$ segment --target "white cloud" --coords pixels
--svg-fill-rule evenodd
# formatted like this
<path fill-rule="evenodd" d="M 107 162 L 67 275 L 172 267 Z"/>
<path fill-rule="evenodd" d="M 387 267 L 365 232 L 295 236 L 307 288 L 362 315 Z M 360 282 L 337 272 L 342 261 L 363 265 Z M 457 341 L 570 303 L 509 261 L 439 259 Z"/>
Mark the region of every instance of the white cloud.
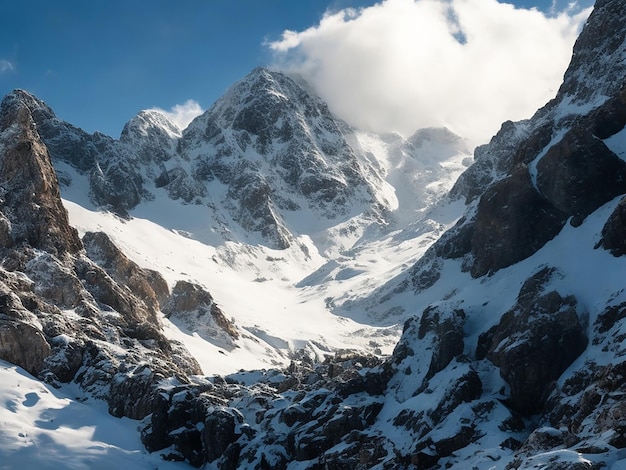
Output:
<path fill-rule="evenodd" d="M 168 117 L 172 121 L 181 129 L 185 129 L 192 120 L 204 112 L 199 103 L 192 99 L 190 99 L 181 104 L 175 105 L 168 111 L 158 108 L 154 108 L 154 110 L 158 111 Z"/>
<path fill-rule="evenodd" d="M 15 70 L 15 65 L 11 62 L 5 59 L 0 59 L 0 74 L 6 73 L 7 72 L 11 72 Z"/>
<path fill-rule="evenodd" d="M 485 142 L 496 132 L 503 121 L 526 118 L 555 95 L 571 56 L 572 46 L 590 10 L 571 9 L 549 16 L 535 9 L 526 10 L 492 0 L 386 0 L 379 4 L 356 11 L 352 9 L 326 14 L 317 25 L 301 32 L 285 31 L 280 40 L 266 44 L 274 53 L 277 67 L 300 74 L 307 79 L 337 115 L 356 127 L 382 132 L 395 131 L 408 135 L 420 127 L 446 126 L 475 143 Z"/>

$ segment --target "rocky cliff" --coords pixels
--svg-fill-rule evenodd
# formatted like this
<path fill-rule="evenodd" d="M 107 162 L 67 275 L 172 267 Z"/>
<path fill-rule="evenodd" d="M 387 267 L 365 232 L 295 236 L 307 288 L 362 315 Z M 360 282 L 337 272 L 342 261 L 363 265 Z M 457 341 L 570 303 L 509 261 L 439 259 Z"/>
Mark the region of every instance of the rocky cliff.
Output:
<path fill-rule="evenodd" d="M 249 232 L 260 232 L 272 247 L 285 248 L 293 241 L 294 213 L 302 211 L 337 222 L 366 211 L 382 212 L 389 202 L 376 200 L 377 188 L 382 182 L 381 175 L 359 158 L 344 136 L 353 132 L 347 126 L 332 116 L 323 102 L 285 75 L 263 69 L 257 69 L 232 88 L 202 116 L 197 118 L 184 132 L 180 144 L 182 154 L 192 162 L 192 173 L 196 178 L 209 184 L 215 180 L 225 186 L 225 198 L 221 201 L 227 208 L 229 213 Z"/>
<path fill-rule="evenodd" d="M 86 234 L 81 242 L 75 229 L 69 225 L 67 212 L 61 202 L 58 181 L 46 146 L 41 139 L 33 114 L 45 112 L 46 108 L 33 108 L 30 96 L 17 92 L 6 97 L 0 106 L 0 166 L 2 194 L 0 208 L 2 224 L 0 273 L 2 297 L 0 319 L 0 357 L 24 368 L 32 374 L 53 385 L 73 381 L 91 395 L 107 401 L 111 414 L 139 419 L 150 413 L 157 384 L 164 378 L 174 377 L 183 382 L 189 382 L 189 376 L 200 373 L 199 366 L 182 345 L 168 340 L 163 334 L 157 314 L 160 303 L 169 300 L 169 289 L 159 274 L 141 269 L 125 257 L 102 232 Z"/>

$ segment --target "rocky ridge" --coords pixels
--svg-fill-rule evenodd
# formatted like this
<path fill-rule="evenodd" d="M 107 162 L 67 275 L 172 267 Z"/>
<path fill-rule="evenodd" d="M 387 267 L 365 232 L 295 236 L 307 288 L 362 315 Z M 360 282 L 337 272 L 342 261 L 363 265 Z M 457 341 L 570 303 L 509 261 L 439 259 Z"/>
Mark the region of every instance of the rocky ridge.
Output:
<path fill-rule="evenodd" d="M 87 178 L 90 189 L 90 199 L 94 205 L 127 217 L 136 206 L 164 192 L 172 199 L 208 207 L 211 214 L 206 221 L 227 239 L 247 241 L 251 234 L 259 234 L 260 242 L 272 248 L 283 249 L 293 244 L 302 231 L 298 221 L 302 212 L 327 220 L 327 226 L 336 225 L 364 212 L 370 223 L 377 220 L 389 209 L 390 201 L 381 198 L 378 188 L 384 184 L 384 175 L 377 162 L 362 154 L 349 143 L 353 130 L 332 116 L 323 102 L 285 75 L 259 68 L 235 85 L 206 112 L 182 131 L 158 111 L 142 111 L 123 128 L 119 141 L 97 132 L 91 135 L 58 118 L 46 104 L 24 91 L 15 91 L 10 99 L 24 103 L 29 109 L 54 162 L 67 164 L 69 169 L 57 164 L 62 185 L 71 186 L 73 177 Z"/>
<path fill-rule="evenodd" d="M 16 93 L 5 98 L 0 106 L 0 160 L 3 193 L 1 203 L 2 235 L 0 271 L 3 309 L 0 315 L 0 356 L 47 382 L 56 385 L 73 381 L 88 393 L 108 402 L 110 414 L 138 419 L 150 413 L 157 384 L 164 379 L 174 377 L 182 383 L 189 383 L 192 375 L 201 373 L 200 367 L 181 344 L 169 340 L 164 336 L 157 314 L 161 304 L 170 298 L 168 287 L 160 274 L 139 268 L 121 253 L 104 233 L 87 233 L 81 241 L 75 229 L 69 225 L 67 213 L 61 202 L 59 184 L 46 146 L 42 141 L 30 107 Z"/>

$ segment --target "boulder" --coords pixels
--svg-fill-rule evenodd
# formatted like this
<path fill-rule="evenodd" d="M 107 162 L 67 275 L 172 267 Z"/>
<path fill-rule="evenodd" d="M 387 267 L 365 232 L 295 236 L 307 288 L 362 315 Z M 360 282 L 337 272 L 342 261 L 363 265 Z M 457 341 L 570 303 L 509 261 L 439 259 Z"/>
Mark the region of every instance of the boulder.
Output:
<path fill-rule="evenodd" d="M 51 348 L 41 331 L 29 324 L 21 321 L 9 320 L 0 315 L 0 359 L 16 364 L 35 376 L 42 370 L 45 358 L 49 356 L 51 352 Z"/>
<path fill-rule="evenodd" d="M 232 340 L 239 338 L 239 333 L 236 327 L 225 315 L 216 303 L 210 293 L 200 285 L 181 280 L 176 283 L 168 300 L 162 306 L 162 311 L 169 317 L 178 319 L 184 322 L 192 329 L 198 332 L 208 339 L 215 338 L 224 340 L 227 344 L 232 346 Z"/>
<path fill-rule="evenodd" d="M 579 225 L 586 216 L 605 203 L 617 196 L 626 193 L 626 163 L 609 150 L 604 143 L 585 128 L 574 127 L 557 143 L 550 148 L 537 164 L 537 189 L 558 211 L 572 218 L 572 225 Z"/>

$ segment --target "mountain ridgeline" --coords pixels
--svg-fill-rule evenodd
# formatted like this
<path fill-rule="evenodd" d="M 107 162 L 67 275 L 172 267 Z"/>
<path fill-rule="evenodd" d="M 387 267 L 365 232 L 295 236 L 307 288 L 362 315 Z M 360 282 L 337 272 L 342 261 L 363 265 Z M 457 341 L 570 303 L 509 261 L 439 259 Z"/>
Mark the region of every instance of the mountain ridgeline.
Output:
<path fill-rule="evenodd" d="M 259 242 L 282 250 L 295 241 L 289 215 L 301 210 L 331 222 L 367 211 L 374 217 L 388 209 L 390 202 L 377 199 L 376 185 L 382 185 L 381 171 L 365 158 L 360 159 L 348 141 L 353 132 L 349 127 L 332 116 L 323 102 L 283 74 L 259 68 L 254 70 L 183 131 L 157 111 L 142 111 L 123 128 L 119 141 L 99 133 L 91 135 L 57 118 L 47 105 L 26 92 L 16 91 L 10 99 L 19 101 L 30 110 L 38 130 L 54 161 L 64 162 L 81 175 L 88 177 L 91 201 L 98 207 L 105 208 L 125 217 L 141 202 L 154 199 L 156 193 L 165 191 L 171 199 L 190 204 L 206 205 L 215 209 L 214 217 L 222 232 L 234 232 L 233 224 L 246 234 L 260 235 Z M 70 176 L 61 182 L 71 184 Z"/>
<path fill-rule="evenodd" d="M 56 387 L 73 381 L 88 395 L 106 400 L 111 414 L 141 419 L 141 440 L 149 451 L 202 468 L 343 469 L 451 468 L 554 469 L 620 468 L 626 464 L 626 368 L 624 340 L 626 332 L 626 107 L 626 3 L 621 0 L 598 0 L 574 47 L 573 57 L 556 97 L 524 122 L 506 122 L 490 142 L 475 149 L 473 164 L 460 174 L 468 160 L 462 139 L 445 129 L 422 129 L 407 140 L 397 135 L 374 136 L 353 129 L 333 116 L 324 103 L 295 80 L 279 72 L 256 68 L 183 131 L 157 111 L 142 111 L 126 125 L 118 141 L 101 133 L 89 134 L 57 117 L 46 104 L 20 89 L 6 96 L 0 107 L 0 356 Z M 365 351 L 338 351 L 323 358 L 292 350 L 288 367 L 238 372 L 222 378 L 202 369 L 183 344 L 166 336 L 162 317 L 206 319 L 220 343 L 234 349 L 252 334 L 228 318 L 205 287 L 183 280 L 170 287 L 161 273 L 140 266 L 125 255 L 105 232 L 78 233 L 71 225 L 60 194 L 78 191 L 84 181 L 92 206 L 130 220 L 136 210 L 164 197 L 181 205 L 207 208 L 207 223 L 218 242 L 261 245 L 277 252 L 292 250 L 319 261 L 294 288 L 326 293 L 323 283 L 349 281 L 363 267 L 358 253 L 387 249 L 389 253 L 415 241 L 430 226 L 432 239 L 419 257 L 392 270 L 390 278 L 366 281 L 373 287 L 361 298 L 325 298 L 327 307 L 336 313 L 363 312 L 363 317 L 403 319 L 403 332 L 390 357 Z M 432 222 L 446 208 L 459 216 L 447 225 Z M 441 182 L 452 174 L 457 182 L 442 190 Z M 451 169 L 451 156 L 464 163 Z"/>

